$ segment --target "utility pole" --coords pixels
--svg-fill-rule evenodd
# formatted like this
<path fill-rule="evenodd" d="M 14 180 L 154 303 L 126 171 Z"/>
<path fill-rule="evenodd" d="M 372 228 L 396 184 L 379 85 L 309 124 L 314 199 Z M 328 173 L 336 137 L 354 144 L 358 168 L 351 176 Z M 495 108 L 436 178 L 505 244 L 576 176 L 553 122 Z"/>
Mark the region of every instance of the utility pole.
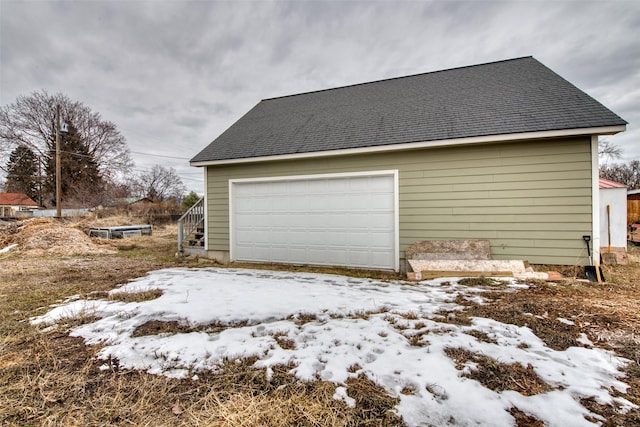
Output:
<path fill-rule="evenodd" d="M 62 218 L 61 207 L 61 176 L 60 143 L 60 129 L 61 125 L 60 120 L 60 106 L 58 103 L 56 113 L 56 200 L 57 218 Z"/>

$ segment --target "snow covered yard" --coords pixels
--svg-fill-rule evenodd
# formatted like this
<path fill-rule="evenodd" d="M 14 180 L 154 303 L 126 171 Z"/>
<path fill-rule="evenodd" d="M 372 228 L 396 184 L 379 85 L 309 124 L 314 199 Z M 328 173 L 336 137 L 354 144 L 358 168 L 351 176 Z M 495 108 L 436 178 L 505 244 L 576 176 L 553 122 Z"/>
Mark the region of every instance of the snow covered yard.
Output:
<path fill-rule="evenodd" d="M 363 374 L 401 400 L 396 409 L 408 425 L 514 425 L 514 410 L 527 414 L 549 425 L 596 425 L 604 419 L 581 405 L 581 399 L 594 399 L 597 403 L 612 405 L 625 412 L 634 405 L 615 393 L 627 390 L 620 370 L 626 362 L 611 352 L 593 347 L 585 335 L 578 345 L 561 351 L 550 348 L 529 329 L 484 318 L 472 318 L 470 324 L 457 321 L 455 312 L 464 310 L 463 301 L 481 303 L 493 292 L 527 286 L 510 282 L 469 286 L 453 280 L 437 280 L 411 284 L 349 278 L 343 276 L 233 269 L 174 269 L 158 270 L 110 292 L 109 299 L 85 300 L 71 298 L 33 321 L 46 327 L 67 318 L 94 316 L 100 319 L 74 328 L 70 334 L 83 338 L 88 345 L 102 344 L 98 357 L 108 366 L 137 369 L 168 376 L 196 378 L 201 370 L 216 370 L 225 360 L 257 357 L 256 365 L 270 373 L 274 366 L 289 365 L 300 380 L 322 379 L 336 383 L 335 398 L 353 406 L 346 380 Z M 498 367 L 494 372 L 504 372 L 511 387 L 488 386 L 478 374 L 488 362 Z M 151 294 L 155 299 L 124 297 Z M 558 327 L 573 321 L 557 318 Z"/>

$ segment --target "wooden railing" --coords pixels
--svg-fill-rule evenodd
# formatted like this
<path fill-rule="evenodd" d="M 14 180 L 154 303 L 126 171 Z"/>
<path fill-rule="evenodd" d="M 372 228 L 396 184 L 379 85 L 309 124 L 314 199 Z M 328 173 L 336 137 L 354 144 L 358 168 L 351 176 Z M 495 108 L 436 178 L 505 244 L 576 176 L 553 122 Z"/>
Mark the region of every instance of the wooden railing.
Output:
<path fill-rule="evenodd" d="M 204 227 L 204 211 L 205 213 L 204 197 L 202 197 L 178 220 L 178 249 L 181 253 L 183 250 L 185 241 L 189 240 L 190 236 L 196 232 L 199 227 Z"/>

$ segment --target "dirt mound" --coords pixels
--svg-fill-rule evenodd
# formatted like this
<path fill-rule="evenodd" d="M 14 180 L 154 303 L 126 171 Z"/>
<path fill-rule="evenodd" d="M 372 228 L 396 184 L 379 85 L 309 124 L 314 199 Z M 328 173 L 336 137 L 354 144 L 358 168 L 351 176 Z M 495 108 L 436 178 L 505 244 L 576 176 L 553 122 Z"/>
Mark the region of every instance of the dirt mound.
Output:
<path fill-rule="evenodd" d="M 101 217 L 94 215 L 91 215 L 80 218 L 76 225 L 79 229 L 87 230 L 92 227 L 105 227 L 124 226 L 144 224 L 148 224 L 148 220 L 146 218 L 131 216 L 119 215 L 115 216 Z"/>
<path fill-rule="evenodd" d="M 100 245 L 98 241 L 90 238 L 81 230 L 72 225 L 49 218 L 35 218 L 6 225 L 0 228 L 0 249 L 16 243 L 18 245 L 10 252 L 19 251 L 21 255 L 28 256 L 58 255 L 67 256 L 79 254 L 87 255 L 100 254 L 112 254 L 117 252 L 107 244 Z"/>

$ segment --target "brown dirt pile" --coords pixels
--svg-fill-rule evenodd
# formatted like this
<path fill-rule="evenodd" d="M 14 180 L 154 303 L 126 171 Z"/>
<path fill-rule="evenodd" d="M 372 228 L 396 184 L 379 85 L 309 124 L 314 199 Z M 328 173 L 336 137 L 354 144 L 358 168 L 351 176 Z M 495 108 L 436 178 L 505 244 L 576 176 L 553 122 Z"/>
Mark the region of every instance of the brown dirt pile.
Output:
<path fill-rule="evenodd" d="M 48 255 L 59 256 L 85 255 L 113 254 L 117 252 L 107 244 L 102 244 L 96 239 L 91 239 L 81 230 L 58 220 L 49 218 L 35 218 L 6 225 L 0 228 L 0 249 L 13 244 L 19 245 L 8 253 L 18 252 L 23 256 L 35 257 Z"/>
<path fill-rule="evenodd" d="M 126 226 L 143 224 L 147 224 L 148 220 L 144 218 L 132 216 L 122 215 L 103 217 L 98 216 L 94 214 L 90 214 L 77 220 L 76 226 L 84 230 L 87 230 L 92 227 L 103 227 Z"/>

